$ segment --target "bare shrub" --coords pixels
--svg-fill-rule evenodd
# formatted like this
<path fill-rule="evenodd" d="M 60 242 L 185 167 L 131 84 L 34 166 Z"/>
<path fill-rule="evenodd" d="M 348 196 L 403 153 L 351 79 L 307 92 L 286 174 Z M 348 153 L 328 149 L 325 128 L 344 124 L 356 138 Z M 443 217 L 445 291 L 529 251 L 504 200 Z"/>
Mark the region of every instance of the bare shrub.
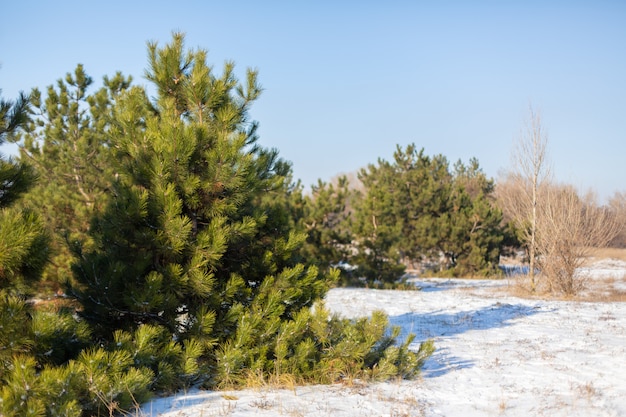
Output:
<path fill-rule="evenodd" d="M 528 279 L 531 292 L 536 292 L 538 283 L 535 276 L 537 270 L 541 271 L 541 290 L 545 289 L 550 292 L 561 292 L 567 295 L 573 295 L 583 289 L 585 278 L 575 273 L 592 249 L 609 244 L 619 233 L 626 219 L 626 198 L 618 193 L 612 201 L 611 208 L 598 205 L 591 194 L 581 198 L 573 187 L 556 185 L 552 182 L 547 157 L 547 136 L 542 126 L 541 116 L 531 108 L 529 118 L 513 150 L 511 170 L 505 173 L 504 180 L 498 184 L 497 197 L 503 209 L 504 218 L 513 222 L 524 245 L 529 263 Z M 618 213 L 625 213 L 621 219 Z"/>
<path fill-rule="evenodd" d="M 599 205 L 591 194 L 581 197 L 572 186 L 554 186 L 546 187 L 545 195 L 539 208 L 541 214 L 538 218 L 537 229 L 537 248 L 540 254 L 539 263 L 542 274 L 545 278 L 549 292 L 561 292 L 567 295 L 574 295 L 584 288 L 585 277 L 576 273 L 591 252 L 592 248 L 606 246 L 617 234 L 621 228 L 614 212 L 607 207 Z"/>

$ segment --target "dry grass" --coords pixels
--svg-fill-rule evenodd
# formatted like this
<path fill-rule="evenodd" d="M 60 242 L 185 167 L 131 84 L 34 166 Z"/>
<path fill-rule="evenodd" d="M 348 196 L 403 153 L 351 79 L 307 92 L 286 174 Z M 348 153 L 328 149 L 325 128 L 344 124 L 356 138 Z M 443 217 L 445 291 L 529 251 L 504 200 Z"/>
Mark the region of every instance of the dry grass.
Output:
<path fill-rule="evenodd" d="M 506 293 L 520 298 L 533 299 L 545 299 L 590 302 L 626 302 L 626 290 L 623 290 L 626 279 L 626 272 L 616 271 L 614 276 L 599 278 L 593 278 L 582 276 L 576 278 L 581 287 L 575 295 L 567 295 L 556 292 L 550 292 L 547 283 L 542 279 L 541 275 L 537 276 L 537 287 L 535 292 L 531 291 L 531 285 L 529 276 L 517 276 L 513 279 L 509 280 L 510 285 L 505 289 Z M 589 257 L 585 261 L 583 266 L 589 266 L 601 260 L 609 260 L 607 259 L 620 260 L 626 262 L 626 248 L 591 248 Z M 513 264 L 510 259 L 508 263 Z"/>
<path fill-rule="evenodd" d="M 617 302 L 626 302 L 626 291 L 615 288 L 615 284 L 621 282 L 626 282 L 626 276 L 617 276 L 600 279 L 586 280 L 584 290 L 574 296 L 566 295 L 558 293 L 552 293 L 548 291 L 540 285 L 535 292 L 532 293 L 528 277 L 520 277 L 514 280 L 506 289 L 506 293 L 516 297 L 528 299 L 547 299 L 567 301 L 594 302 L 604 303 Z M 539 278 L 539 285 L 541 282 L 541 278 Z"/>
<path fill-rule="evenodd" d="M 521 298 L 530 299 L 544 299 L 552 296 L 540 286 L 542 285 L 537 285 L 535 292 L 531 291 L 531 281 L 529 275 L 519 275 L 514 278 L 509 280 L 509 284 L 506 288 L 506 293 L 513 296 Z M 538 280 L 538 284 L 541 284 L 540 280 Z"/>
<path fill-rule="evenodd" d="M 626 261 L 626 248 L 607 248 L 590 248 L 590 257 L 595 258 L 595 260 L 600 259 L 617 259 L 622 261 Z"/>
<path fill-rule="evenodd" d="M 506 411 L 508 407 L 507 403 L 505 399 L 503 399 L 499 402 L 498 406 L 499 414 L 504 414 Z"/>
<path fill-rule="evenodd" d="M 616 280 L 616 278 L 606 278 L 608 279 L 596 280 L 590 284 L 587 290 L 575 298 L 578 300 L 588 302 L 598 302 L 602 303 L 619 302 L 626 302 L 626 291 L 615 288 L 613 284 Z M 626 281 L 626 278 L 622 277 L 621 281 Z"/>
<path fill-rule="evenodd" d="M 588 383 L 577 386 L 576 389 L 579 395 L 585 398 L 589 401 L 592 401 L 593 398 L 599 395 L 599 391 L 594 387 L 593 382 L 588 382 Z"/>
<path fill-rule="evenodd" d="M 247 370 L 243 376 L 243 377 L 229 384 L 223 384 L 218 387 L 221 390 L 229 390 L 236 391 L 250 389 L 261 391 L 273 389 L 286 389 L 294 392 L 295 393 L 298 386 L 307 386 L 307 381 L 300 379 L 289 373 L 266 375 L 261 371 Z"/>

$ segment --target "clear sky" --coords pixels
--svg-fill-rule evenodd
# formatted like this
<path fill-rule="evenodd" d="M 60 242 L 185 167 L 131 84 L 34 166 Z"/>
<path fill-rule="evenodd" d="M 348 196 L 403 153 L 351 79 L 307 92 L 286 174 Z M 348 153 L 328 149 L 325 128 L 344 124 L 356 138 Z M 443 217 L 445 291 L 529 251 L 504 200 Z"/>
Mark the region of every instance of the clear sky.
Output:
<path fill-rule="evenodd" d="M 594 188 L 603 199 L 626 188 L 626 1 L 416 1 L 162 1 L 21 1 L 4 2 L 0 8 L 0 85 L 3 99 L 14 99 L 20 91 L 52 84 L 81 62 L 99 87 L 102 77 L 119 71 L 133 76 L 137 84 L 148 84 L 143 75 L 147 62 L 146 41 L 153 40 L 165 45 L 174 30 L 187 33 L 187 47 L 206 49 L 218 73 L 225 60 L 234 60 L 242 77 L 246 67 L 258 67 L 265 92 L 251 110 L 251 117 L 260 122 L 261 145 L 278 149 L 282 157 L 292 162 L 295 176 L 307 185 L 375 163 L 379 157 L 390 160 L 396 145 L 416 144 L 431 155 L 442 153 L 451 161 L 476 157 L 487 174 L 494 177 L 509 166 L 513 140 L 519 136 L 530 104 L 541 112 L 549 138 L 549 156 L 557 179 L 585 189 Z"/>

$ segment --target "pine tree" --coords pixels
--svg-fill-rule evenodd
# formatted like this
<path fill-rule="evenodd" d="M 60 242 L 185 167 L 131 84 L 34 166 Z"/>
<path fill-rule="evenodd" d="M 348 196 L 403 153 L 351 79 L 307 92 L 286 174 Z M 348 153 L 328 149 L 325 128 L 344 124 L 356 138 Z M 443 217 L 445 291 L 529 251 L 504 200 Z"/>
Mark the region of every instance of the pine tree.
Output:
<path fill-rule="evenodd" d="M 426 260 L 431 261 L 439 256 L 441 238 L 449 220 L 451 184 L 452 178 L 448 169 L 448 162 L 444 155 L 427 156 L 422 148 L 419 153 L 414 145 L 409 145 L 404 151 L 398 147 L 394 155 L 396 171 L 394 178 L 394 210 L 395 216 L 402 229 L 402 242 L 400 249 L 404 257 L 410 260 Z"/>
<path fill-rule="evenodd" d="M 309 195 L 304 196 L 302 202 L 303 210 L 298 222 L 298 226 L 307 233 L 307 239 L 303 249 L 303 259 L 312 260 L 321 270 L 327 270 L 341 263 L 346 263 L 352 255 L 351 251 L 352 235 L 350 222 L 351 218 L 351 210 L 349 206 L 356 196 L 356 192 L 350 189 L 347 176 L 340 176 L 335 183 L 327 183 L 320 180 L 313 186 Z"/>
<path fill-rule="evenodd" d="M 77 242 L 89 245 L 88 231 L 91 217 L 103 209 L 107 200 L 107 188 L 113 175 L 109 137 L 114 119 L 113 106 L 117 97 L 130 86 L 131 80 L 118 73 L 112 78 L 104 77 L 103 87 L 93 93 L 88 93 L 94 82 L 81 65 L 78 65 L 73 73 L 68 73 L 64 79 L 58 79 L 56 86 L 49 86 L 44 100 L 38 88 L 31 92 L 32 110 L 32 121 L 26 125 L 25 133 L 19 137 L 21 159 L 33 165 L 40 179 L 22 202 L 23 206 L 38 213 L 45 222 L 52 238 L 51 247 L 53 255 L 44 272 L 44 279 L 49 285 L 57 286 L 71 277 L 70 265 L 73 261 L 69 247 Z"/>
<path fill-rule="evenodd" d="M 504 233 L 502 226 L 502 212 L 494 203 L 494 181 L 487 178 L 480 168 L 477 160 L 473 157 L 467 167 L 459 160 L 454 166 L 453 172 L 454 186 L 451 197 L 453 208 L 450 218 L 449 229 L 447 229 L 448 237 L 441 246 L 443 251 L 450 263 L 450 272 L 454 275 L 488 275 L 496 273 L 499 260 Z"/>
<path fill-rule="evenodd" d="M 371 165 L 360 172 L 360 177 L 366 188 L 366 194 L 357 209 L 357 231 L 364 249 L 361 253 L 363 267 L 370 277 L 379 278 L 384 277 L 388 280 L 397 279 L 401 270 L 392 268 L 400 261 L 407 265 L 423 262 L 436 265 L 447 274 L 493 274 L 497 266 L 503 234 L 500 225 L 503 214 L 493 204 L 493 183 L 481 171 L 477 160 L 472 159 L 468 168 L 459 161 L 455 166 L 454 172 L 450 172 L 449 164 L 444 155 L 426 156 L 423 149 L 418 152 L 414 144 L 403 149 L 398 146 L 392 163 L 380 159 L 377 166 Z"/>
<path fill-rule="evenodd" d="M 23 195 L 36 179 L 34 172 L 28 165 L 0 158 L 0 290 L 8 290 L 27 291 L 26 284 L 38 279 L 40 271 L 47 259 L 47 240 L 40 221 L 34 214 L 28 211 L 18 210 L 11 206 Z M 27 120 L 28 102 L 26 96 L 22 95 L 14 102 L 0 100 L 0 145 L 10 136 L 15 135 L 17 131 Z"/>
<path fill-rule="evenodd" d="M 394 213 L 395 204 L 392 186 L 395 174 L 395 169 L 389 162 L 379 159 L 378 166 L 372 164 L 359 172 L 359 179 L 365 187 L 365 196 L 357 202 L 355 213 L 355 234 L 359 243 L 358 254 L 353 261 L 358 265 L 358 274 L 366 278 L 369 284 L 377 282 L 393 282 L 401 276 L 405 268 L 401 263 L 401 254 L 397 245 L 402 235 L 402 226 Z"/>
<path fill-rule="evenodd" d="M 18 210 L 11 206 L 19 199 L 35 179 L 34 173 L 27 165 L 0 158 L 0 329 L 0 381 L 3 381 L 11 370 L 13 357 L 28 354 L 33 344 L 33 335 L 30 326 L 30 308 L 25 302 L 24 296 L 29 293 L 31 284 L 38 279 L 41 270 L 47 259 L 47 240 L 41 223 L 37 217 L 30 212 Z M 0 100 L 0 143 L 4 142 L 7 137 L 13 135 L 27 120 L 28 100 L 23 94 L 16 102 Z"/>
<path fill-rule="evenodd" d="M 0 208 L 7 207 L 12 204 L 26 191 L 31 187 L 35 179 L 34 171 L 27 165 L 19 163 L 0 157 Z M 28 121 L 28 109 L 29 103 L 28 98 L 21 92 L 19 98 L 14 102 L 5 100 L 0 98 L 0 144 L 4 143 L 7 139 L 11 139 L 17 134 L 19 129 Z"/>
<path fill-rule="evenodd" d="M 345 375 L 349 368 L 365 374 L 387 360 L 397 369 L 419 370 L 420 360 L 431 352 L 427 343 L 421 353 L 408 352 L 408 345 L 395 347 L 393 336 L 383 348 L 379 343 L 388 329 L 382 320 L 363 320 L 359 324 L 333 318 L 332 326 L 337 337 L 327 341 L 329 323 L 322 307 L 315 305 L 337 278 L 337 272 L 321 273 L 316 266 L 301 262 L 306 235 L 295 228 L 294 211 L 298 211 L 298 186 L 291 185 L 291 167 L 273 150 L 264 149 L 257 143 L 256 124 L 248 119 L 249 108 L 261 93 L 256 71 L 248 70 L 244 83 L 235 79 L 233 63 L 227 62 L 220 76 L 207 65 L 205 50 L 185 51 L 183 34 L 174 34 L 172 42 L 164 47 L 149 43 L 149 68 L 145 76 L 156 85 L 157 97 L 151 104 L 141 88 L 130 88 L 117 99 L 110 138 L 119 174 L 111 186 L 111 197 L 104 211 L 94 217 L 90 230 L 93 246 L 76 248 L 79 259 L 74 268 L 75 278 L 67 290 L 81 305 L 80 312 L 108 352 L 120 350 L 131 353 L 137 345 L 145 353 L 133 358 L 141 376 L 153 373 L 152 386 L 161 389 L 175 389 L 194 381 L 214 385 L 243 384 L 252 374 L 264 378 L 279 374 L 276 363 L 285 364 L 299 381 L 334 381 Z M 327 371 L 337 362 L 335 346 L 347 335 L 352 335 L 341 351 L 348 351 L 346 367 L 330 375 Z M 365 339 L 358 332 L 365 326 L 380 326 Z M 290 337 L 291 330 L 302 337 Z M 320 348 L 326 356 L 315 353 Z M 367 363 L 361 358 L 371 355 Z"/>
<path fill-rule="evenodd" d="M 208 347 L 231 336 L 245 312 L 260 294 L 266 280 L 275 280 L 277 301 L 283 308 L 279 316 L 284 319 L 319 298 L 328 287 L 328 279 L 318 275 L 315 269 L 294 268 L 294 260 L 305 235 L 293 233 L 283 196 L 290 174 L 290 165 L 278 159 L 276 151 L 266 150 L 256 144 L 256 124 L 248 121 L 248 109 L 261 93 L 254 71 L 249 70 L 244 84 L 235 80 L 233 64 L 226 62 L 222 76 L 216 76 L 206 62 L 206 53 L 202 50 L 185 53 L 182 35 L 176 34 L 172 43 L 161 49 L 155 44 L 149 44 L 150 68 L 145 76 L 157 86 L 156 112 L 145 111 L 151 106 L 139 90 L 128 91 L 120 100 L 112 144 L 119 162 L 119 179 L 112 185 L 111 202 L 92 224 L 93 249 L 83 249 L 75 268 L 76 282 L 68 290 L 83 306 L 81 313 L 103 339 L 110 339 L 116 329 L 132 331 L 144 323 L 164 327 L 180 341 L 195 340 Z M 136 126 L 137 120 L 145 120 L 145 126 Z"/>
<path fill-rule="evenodd" d="M 28 189 L 36 178 L 35 171 L 23 162 L 0 159 L 0 329 L 0 415 L 9 417 L 36 416 L 63 417 L 100 414 L 104 410 L 117 412 L 133 404 L 134 399 L 144 400 L 152 383 L 152 372 L 134 366 L 134 362 L 125 362 L 120 365 L 116 358 L 131 357 L 128 352 L 111 353 L 100 350 L 90 353 L 82 350 L 92 343 L 91 333 L 84 323 L 77 322 L 69 312 L 59 311 L 55 308 L 33 307 L 26 297 L 35 292 L 34 286 L 40 278 L 48 257 L 48 239 L 41 220 L 32 210 L 26 209 L 19 199 L 28 195 Z M 26 96 L 22 96 L 14 103 L 0 100 L 0 143 L 7 138 L 18 141 L 16 133 L 28 120 Z M 141 354 L 146 349 L 134 349 L 134 354 Z M 89 374 L 90 369 L 97 369 L 97 374 Z"/>

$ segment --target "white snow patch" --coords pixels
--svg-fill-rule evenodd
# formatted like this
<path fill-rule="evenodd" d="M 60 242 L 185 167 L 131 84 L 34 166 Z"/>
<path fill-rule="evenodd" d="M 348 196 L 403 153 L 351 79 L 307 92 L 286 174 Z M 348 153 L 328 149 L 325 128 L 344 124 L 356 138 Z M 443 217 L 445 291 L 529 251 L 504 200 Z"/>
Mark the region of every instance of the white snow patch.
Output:
<path fill-rule="evenodd" d="M 167 398 L 156 399 L 142 408 L 143 416 L 181 417 L 234 416 L 442 416 L 452 417 L 491 416 L 626 416 L 626 303 L 598 303 L 567 301 L 530 300 L 501 295 L 492 288 L 509 284 L 509 280 L 414 279 L 422 291 L 392 291 L 357 289 L 333 289 L 326 296 L 327 307 L 345 317 L 365 316 L 376 310 L 386 311 L 392 324 L 401 326 L 403 334 L 417 334 L 415 348 L 420 341 L 433 337 L 437 350 L 426 364 L 419 380 L 348 386 L 343 385 L 298 387 L 294 390 L 263 389 L 222 392 L 192 391 Z M 626 276 L 626 262 L 608 260 L 579 271 L 595 278 L 618 277 L 622 285 Z"/>

